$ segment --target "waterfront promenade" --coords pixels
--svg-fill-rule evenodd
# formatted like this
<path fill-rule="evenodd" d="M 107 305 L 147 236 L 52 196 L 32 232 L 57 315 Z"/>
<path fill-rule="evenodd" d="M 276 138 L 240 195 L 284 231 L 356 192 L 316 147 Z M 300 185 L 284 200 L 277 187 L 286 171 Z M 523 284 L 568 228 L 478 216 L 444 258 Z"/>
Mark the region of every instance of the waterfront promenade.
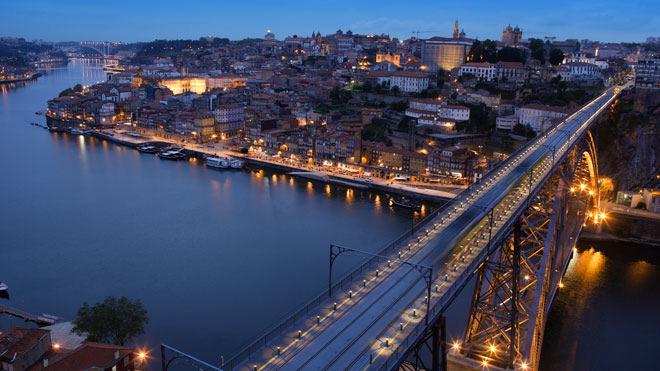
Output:
<path fill-rule="evenodd" d="M 454 192 L 438 189 L 424 188 L 414 184 L 405 184 L 382 178 L 374 177 L 357 176 L 333 167 L 304 164 L 297 161 L 263 155 L 249 155 L 230 150 L 221 144 L 209 144 L 183 143 L 175 139 L 152 135 L 147 136 L 143 134 L 139 137 L 128 135 L 128 131 L 114 130 L 104 130 L 97 133 L 97 137 L 119 144 L 133 146 L 133 147 L 152 142 L 163 142 L 178 146 L 202 156 L 220 156 L 240 158 L 251 164 L 263 167 L 273 168 L 289 172 L 310 172 L 309 178 L 319 180 L 324 177 L 326 181 L 344 185 L 353 183 L 358 186 L 364 186 L 375 190 L 403 195 L 431 201 L 440 201 L 455 198 L 464 188 L 458 186 Z"/>

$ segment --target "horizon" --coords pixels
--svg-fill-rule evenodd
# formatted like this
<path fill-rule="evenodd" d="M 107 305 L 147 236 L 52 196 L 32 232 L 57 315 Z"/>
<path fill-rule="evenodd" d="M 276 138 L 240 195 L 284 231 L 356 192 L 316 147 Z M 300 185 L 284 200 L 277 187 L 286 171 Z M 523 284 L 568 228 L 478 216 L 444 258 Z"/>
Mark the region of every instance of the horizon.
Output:
<path fill-rule="evenodd" d="M 353 4 L 345 0 L 320 4 L 287 0 L 277 4 L 260 0 L 242 4 L 222 4 L 201 0 L 182 10 L 173 0 L 154 1 L 132 4 L 125 0 L 117 0 L 112 8 L 97 4 L 89 4 L 79 0 L 72 0 L 54 3 L 43 0 L 24 2 L 12 0 L 5 4 L 8 14 L 15 14 L 0 25 L 0 35 L 53 42 L 79 41 L 146 42 L 161 39 L 198 39 L 202 37 L 219 37 L 234 40 L 262 37 L 270 29 L 279 40 L 294 35 L 307 36 L 319 31 L 324 35 L 333 33 L 339 29 L 360 34 L 387 34 L 392 38 L 409 39 L 419 30 L 421 39 L 450 35 L 455 19 L 470 39 L 500 39 L 503 28 L 509 25 L 522 27 L 524 39 L 534 38 L 555 37 L 559 40 L 572 39 L 606 42 L 643 42 L 649 37 L 656 37 L 660 26 L 660 5 L 652 2 L 638 1 L 621 4 L 612 1 L 600 2 L 590 0 L 577 4 L 564 0 L 548 4 L 519 4 L 515 1 L 507 0 L 495 6 L 480 0 L 469 4 L 445 4 L 429 5 L 420 1 L 412 1 L 404 5 L 380 4 L 376 2 Z"/>

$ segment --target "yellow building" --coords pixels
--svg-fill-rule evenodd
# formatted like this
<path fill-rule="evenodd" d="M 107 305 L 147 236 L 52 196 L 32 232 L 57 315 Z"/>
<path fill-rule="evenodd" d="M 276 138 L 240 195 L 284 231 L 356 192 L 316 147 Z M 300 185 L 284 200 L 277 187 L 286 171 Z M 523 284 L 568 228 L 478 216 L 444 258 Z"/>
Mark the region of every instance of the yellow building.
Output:
<path fill-rule="evenodd" d="M 401 54 L 397 53 L 390 54 L 390 53 L 383 54 L 381 53 L 377 53 L 376 56 L 376 63 L 389 62 L 399 67 L 401 66 Z"/>
<path fill-rule="evenodd" d="M 194 124 L 195 130 L 193 133 L 196 137 L 198 141 L 204 143 L 209 141 L 213 139 L 215 134 L 215 120 L 214 116 L 210 115 L 200 115 L 194 118 Z"/>
<path fill-rule="evenodd" d="M 165 79 L 160 82 L 161 85 L 166 87 L 171 90 L 174 95 L 181 94 L 187 92 L 193 92 L 197 94 L 201 94 L 207 91 L 206 79 L 197 77 L 184 77 L 180 78 L 173 78 Z"/>

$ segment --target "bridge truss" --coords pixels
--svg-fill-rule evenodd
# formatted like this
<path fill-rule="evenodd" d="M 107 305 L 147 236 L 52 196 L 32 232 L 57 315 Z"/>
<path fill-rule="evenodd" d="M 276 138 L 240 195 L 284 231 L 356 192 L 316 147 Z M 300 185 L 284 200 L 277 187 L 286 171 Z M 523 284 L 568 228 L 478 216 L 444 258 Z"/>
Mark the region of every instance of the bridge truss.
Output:
<path fill-rule="evenodd" d="M 454 344 L 452 357 L 460 361 L 485 366 L 519 370 L 537 369 L 546 319 L 557 288 L 562 286 L 561 279 L 566 269 L 581 229 L 598 203 L 597 165 L 593 140 L 590 134 L 579 145 L 574 147 L 536 194 L 531 194 L 523 211 L 492 248 L 478 271 L 467 327 L 462 344 Z"/>

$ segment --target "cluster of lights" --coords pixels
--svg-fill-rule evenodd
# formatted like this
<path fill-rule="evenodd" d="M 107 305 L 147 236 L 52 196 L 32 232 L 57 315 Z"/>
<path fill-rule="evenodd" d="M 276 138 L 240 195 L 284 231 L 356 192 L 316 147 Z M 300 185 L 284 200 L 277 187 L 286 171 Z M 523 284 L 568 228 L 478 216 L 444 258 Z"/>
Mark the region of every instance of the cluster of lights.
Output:
<path fill-rule="evenodd" d="M 592 219 L 594 224 L 599 224 L 603 222 L 607 219 L 607 213 L 601 210 L 601 211 L 595 210 L 597 211 L 593 211 L 587 212 L 587 217 L 588 219 Z"/>

